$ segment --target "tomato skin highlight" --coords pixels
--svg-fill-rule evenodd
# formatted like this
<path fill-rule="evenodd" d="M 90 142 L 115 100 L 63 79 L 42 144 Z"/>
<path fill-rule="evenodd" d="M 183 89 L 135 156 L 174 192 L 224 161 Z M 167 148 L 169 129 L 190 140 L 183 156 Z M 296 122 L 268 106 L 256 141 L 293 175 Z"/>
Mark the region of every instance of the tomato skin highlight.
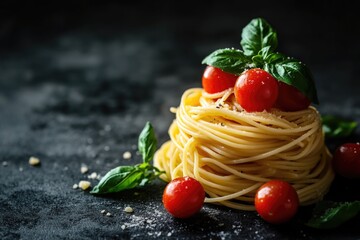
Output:
<path fill-rule="evenodd" d="M 302 110 L 308 108 L 311 102 L 304 94 L 294 87 L 285 83 L 281 82 L 279 82 L 279 91 L 278 98 L 276 104 L 276 106 L 280 109 L 284 111 L 297 111 Z"/>
<path fill-rule="evenodd" d="M 200 211 L 203 205 L 205 197 L 205 192 L 203 187 L 198 181 L 193 178 L 187 176 L 185 177 L 176 178 L 169 182 L 164 191 L 162 200 L 165 208 L 170 214 L 177 218 L 187 218 L 191 216 Z"/>
<path fill-rule="evenodd" d="M 202 79 L 202 85 L 204 90 L 208 93 L 216 93 L 221 92 L 229 88 L 233 88 L 238 77 L 236 75 L 222 71 L 221 69 L 213 67 L 214 66 L 207 66 L 203 74 Z"/>
<path fill-rule="evenodd" d="M 256 194 L 255 199 L 255 207 L 259 215 L 266 221 L 270 223 L 277 224 L 283 223 L 288 221 L 296 215 L 299 205 L 299 199 L 297 194 L 294 188 L 288 183 L 284 181 L 278 180 L 271 180 L 260 187 Z"/>
<path fill-rule="evenodd" d="M 352 179 L 356 178 L 360 178 L 360 143 L 345 143 L 338 147 L 335 151 L 333 158 L 333 166 L 336 173 L 346 178 Z"/>
<path fill-rule="evenodd" d="M 242 73 L 237 80 L 235 84 L 234 90 L 236 101 L 240 104 L 242 108 L 248 112 L 258 112 L 271 109 L 274 105 L 277 99 L 278 95 L 278 81 L 270 74 L 264 70 L 257 68 L 253 68 L 255 69 L 250 69 Z"/>

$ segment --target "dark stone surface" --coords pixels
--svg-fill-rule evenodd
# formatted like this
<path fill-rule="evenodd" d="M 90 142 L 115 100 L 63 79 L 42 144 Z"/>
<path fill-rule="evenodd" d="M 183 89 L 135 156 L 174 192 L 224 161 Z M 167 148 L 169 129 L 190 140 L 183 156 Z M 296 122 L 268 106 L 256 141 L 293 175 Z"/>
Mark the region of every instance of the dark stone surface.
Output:
<path fill-rule="evenodd" d="M 0 27 L 0 234 L 0 239 L 290 239 L 359 239 L 359 216 L 336 230 L 316 231 L 301 224 L 308 216 L 310 208 L 302 208 L 296 218 L 286 225 L 276 226 L 265 223 L 255 212 L 244 212 L 207 204 L 199 214 L 188 220 L 177 220 L 168 215 L 160 202 L 165 183 L 158 181 L 147 187 L 105 197 L 95 197 L 86 192 L 72 189 L 73 184 L 88 177 L 80 172 L 81 164 L 86 164 L 91 171 L 104 175 L 110 168 L 141 162 L 136 152 L 137 137 L 146 121 L 152 121 L 161 144 L 168 139 L 167 129 L 174 116 L 168 111 L 171 106 L 177 106 L 184 89 L 200 86 L 200 79 L 204 67 L 200 63 L 202 58 L 217 48 L 238 46 L 241 30 L 253 17 L 263 16 L 278 30 L 280 43 L 279 50 L 302 60 L 313 70 L 321 103 L 318 108 L 322 114 L 334 114 L 360 122 L 360 83 L 357 72 L 360 67 L 359 54 L 360 23 L 355 7 L 336 1 L 322 1 L 315 3 L 281 1 L 276 3 L 261 2 L 240 4 L 234 1 L 224 4 L 213 1 L 204 2 L 197 7 L 189 4 L 157 3 L 118 4 L 112 3 L 95 4 L 86 2 L 37 5 L 14 2 L 2 5 Z M 360 200 L 358 182 L 337 178 L 326 198 L 336 200 Z M 344 141 L 359 141 L 359 130 L 350 138 L 327 142 L 332 150 Z M 40 157 L 41 165 L 34 168 L 27 163 L 30 156 Z M 126 151 L 132 151 L 132 160 L 124 160 L 121 155 Z M 122 211 L 127 205 L 135 209 L 131 215 Z M 99 212 L 104 209 L 113 215 L 109 218 Z M 90 180 L 94 186 L 98 180 Z"/>

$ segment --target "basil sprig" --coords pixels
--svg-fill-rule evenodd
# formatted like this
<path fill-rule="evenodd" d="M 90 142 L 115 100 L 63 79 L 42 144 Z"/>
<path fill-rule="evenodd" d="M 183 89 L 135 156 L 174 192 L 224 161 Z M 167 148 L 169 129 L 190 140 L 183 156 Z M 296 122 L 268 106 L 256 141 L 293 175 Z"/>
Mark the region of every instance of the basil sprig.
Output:
<path fill-rule="evenodd" d="M 141 187 L 149 183 L 164 173 L 149 163 L 153 159 L 157 146 L 157 142 L 153 128 L 151 124 L 148 121 L 139 136 L 138 143 L 138 151 L 142 154 L 143 162 L 139 164 L 132 166 L 120 166 L 113 169 L 108 172 L 92 190 L 90 193 L 95 194 L 103 194 L 119 192 L 127 189 L 131 189 L 137 187 Z"/>
<path fill-rule="evenodd" d="M 242 30 L 242 39 L 240 43 L 243 50 L 229 48 L 216 50 L 205 58 L 202 63 L 219 68 L 224 71 L 234 74 L 239 75 L 244 71 L 251 68 L 261 68 L 273 75 L 278 80 L 294 87 L 304 94 L 310 101 L 316 104 L 319 104 L 315 85 L 312 74 L 306 65 L 296 59 L 288 57 L 275 51 L 278 44 L 277 34 L 276 32 L 267 21 L 261 18 L 255 18 Z"/>
<path fill-rule="evenodd" d="M 334 116 L 330 115 L 326 115 L 322 116 L 322 124 L 323 130 L 327 138 L 328 137 L 334 138 L 339 137 L 345 137 L 349 136 L 353 133 L 357 126 L 357 122 L 353 121 L 345 120 L 339 117 Z"/>
<path fill-rule="evenodd" d="M 341 202 L 323 201 L 318 203 L 315 207 L 313 211 L 312 218 L 305 224 L 308 226 L 313 228 L 324 229 L 336 228 L 345 222 L 356 216 L 360 211 L 360 201 L 346 202 Z"/>

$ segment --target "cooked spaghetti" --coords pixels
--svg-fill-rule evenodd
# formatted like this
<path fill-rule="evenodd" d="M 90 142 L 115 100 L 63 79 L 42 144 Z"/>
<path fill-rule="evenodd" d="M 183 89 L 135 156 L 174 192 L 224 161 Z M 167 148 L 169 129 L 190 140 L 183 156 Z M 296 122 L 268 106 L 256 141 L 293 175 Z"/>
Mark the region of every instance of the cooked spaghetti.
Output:
<path fill-rule="evenodd" d="M 254 197 L 258 188 L 264 183 L 273 179 L 279 179 L 289 182 L 297 191 L 301 205 L 306 205 L 319 201 L 326 194 L 334 176 L 330 162 L 330 154 L 325 145 L 321 124 L 320 115 L 313 106 L 304 110 L 292 112 L 284 112 L 274 108 L 270 111 L 256 112 L 251 113 L 244 111 L 236 101 L 232 89 L 210 95 L 200 88 L 186 90 L 182 97 L 180 107 L 170 109 L 177 115 L 169 129 L 169 133 L 171 140 L 163 144 L 156 154 L 154 160 L 154 165 L 167 173 L 163 176 L 164 180 L 169 181 L 177 177 L 188 176 L 195 178 L 202 184 L 208 196 L 204 202 L 221 204 L 232 208 L 246 210 L 254 210 Z"/>

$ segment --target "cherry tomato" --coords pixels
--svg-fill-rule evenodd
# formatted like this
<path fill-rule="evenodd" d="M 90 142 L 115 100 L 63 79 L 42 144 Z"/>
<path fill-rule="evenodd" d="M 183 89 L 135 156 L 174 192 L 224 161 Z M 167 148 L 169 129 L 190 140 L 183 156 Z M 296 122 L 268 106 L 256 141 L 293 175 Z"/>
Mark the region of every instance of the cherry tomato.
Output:
<path fill-rule="evenodd" d="M 211 66 L 207 66 L 203 74 L 202 79 L 202 85 L 205 91 L 209 93 L 214 93 L 221 92 L 229 88 L 233 88 L 238 77 L 239 76 L 237 76 L 233 74 L 227 73 L 218 68 L 213 67 Z"/>
<path fill-rule="evenodd" d="M 205 197 L 205 192 L 202 186 L 198 181 L 193 178 L 187 176 L 185 177 L 176 178 L 169 182 L 164 191 L 162 200 L 165 208 L 170 214 L 177 218 L 186 218 L 191 216 L 200 211 L 203 205 Z"/>
<path fill-rule="evenodd" d="M 310 101 L 304 94 L 294 87 L 285 83 L 281 82 L 279 82 L 279 91 L 278 98 L 276 104 L 279 109 L 286 111 L 297 111 L 305 109 L 309 106 L 311 102 Z"/>
<path fill-rule="evenodd" d="M 276 180 L 271 180 L 260 187 L 256 194 L 255 199 L 255 207 L 257 211 L 262 218 L 268 222 L 276 224 L 283 223 L 289 220 L 296 214 L 299 204 L 299 199 L 297 193 L 293 187 L 288 183 L 284 181 Z"/>
<path fill-rule="evenodd" d="M 333 158 L 333 164 L 335 172 L 336 172 L 340 175 L 347 178 L 360 178 L 360 143 L 345 143 L 338 147 L 335 152 Z"/>
<path fill-rule="evenodd" d="M 254 68 L 246 71 L 242 73 L 236 81 L 234 91 L 237 102 L 248 112 L 254 112 L 259 111 L 268 110 L 273 107 L 275 103 L 278 96 L 278 81 L 271 75 L 267 72 L 263 70 L 258 68 Z"/>

